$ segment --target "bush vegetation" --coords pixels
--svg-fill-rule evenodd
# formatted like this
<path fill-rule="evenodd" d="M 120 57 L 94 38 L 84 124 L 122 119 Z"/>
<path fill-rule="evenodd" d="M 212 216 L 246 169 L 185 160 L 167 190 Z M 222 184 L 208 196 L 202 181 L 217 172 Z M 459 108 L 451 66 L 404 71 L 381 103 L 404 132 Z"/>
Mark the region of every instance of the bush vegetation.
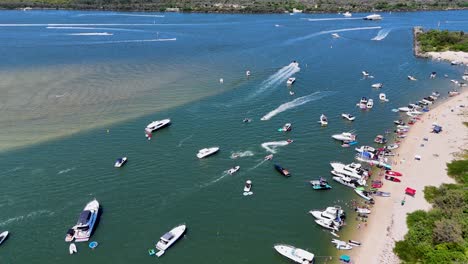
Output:
<path fill-rule="evenodd" d="M 468 52 L 468 35 L 461 31 L 452 31 L 450 32 L 446 30 L 442 31 L 438 30 L 429 30 L 429 31 L 421 33 L 417 35 L 417 39 L 420 47 L 424 52 L 438 51 L 461 51 Z"/>

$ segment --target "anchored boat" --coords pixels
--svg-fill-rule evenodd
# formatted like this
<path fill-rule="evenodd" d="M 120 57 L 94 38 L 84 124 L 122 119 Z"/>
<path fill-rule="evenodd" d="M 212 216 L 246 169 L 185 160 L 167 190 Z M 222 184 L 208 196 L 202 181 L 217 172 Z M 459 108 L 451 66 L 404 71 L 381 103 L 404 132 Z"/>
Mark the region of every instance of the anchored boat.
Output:
<path fill-rule="evenodd" d="M 167 249 L 171 246 L 185 233 L 186 229 L 186 226 L 187 225 L 183 224 L 175 227 L 167 233 L 162 236 L 159 241 L 156 245 L 156 249 L 160 250 L 155 255 L 159 257 L 163 255 Z"/>
<path fill-rule="evenodd" d="M 292 246 L 284 244 L 278 244 L 274 246 L 275 250 L 282 255 L 297 263 L 306 264 L 312 264 L 314 261 L 314 254 L 299 248 L 296 248 Z"/>

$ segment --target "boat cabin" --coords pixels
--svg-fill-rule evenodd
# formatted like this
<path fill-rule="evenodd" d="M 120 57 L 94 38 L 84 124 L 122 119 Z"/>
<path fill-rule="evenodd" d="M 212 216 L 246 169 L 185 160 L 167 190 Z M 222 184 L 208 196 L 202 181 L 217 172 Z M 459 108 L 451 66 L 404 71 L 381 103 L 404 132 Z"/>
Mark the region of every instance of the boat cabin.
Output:
<path fill-rule="evenodd" d="M 87 227 L 89 221 L 90 221 L 92 214 L 92 212 L 88 210 L 81 212 L 78 222 L 78 228 L 83 230 L 84 225 L 85 226 Z"/>
<path fill-rule="evenodd" d="M 160 238 L 160 242 L 164 244 L 166 244 L 174 238 L 174 235 L 170 232 L 169 232 L 165 234 Z"/>

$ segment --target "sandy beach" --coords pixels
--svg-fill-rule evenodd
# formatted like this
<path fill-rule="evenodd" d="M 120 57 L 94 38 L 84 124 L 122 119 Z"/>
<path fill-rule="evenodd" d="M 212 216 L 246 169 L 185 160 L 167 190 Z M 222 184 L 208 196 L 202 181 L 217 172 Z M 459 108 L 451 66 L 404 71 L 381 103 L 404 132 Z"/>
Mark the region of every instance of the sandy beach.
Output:
<path fill-rule="evenodd" d="M 454 159 L 454 156 L 462 150 L 468 148 L 467 128 L 461 123 L 468 120 L 468 109 L 460 107 L 460 105 L 468 105 L 468 93 L 464 89 L 460 95 L 446 99 L 429 112 L 424 114 L 421 119 L 412 127 L 396 152 L 396 156 L 393 159 L 393 170 L 403 173 L 400 184 L 385 180 L 382 176 L 377 176 L 378 179 L 382 178 L 384 184 L 381 190 L 387 192 L 391 192 L 391 197 L 375 197 L 376 202 L 366 226 L 362 226 L 356 230 L 353 239 L 361 241 L 362 246 L 353 249 L 350 254 L 354 263 L 376 264 L 389 263 L 400 263 L 399 259 L 393 252 L 395 241 L 402 240 L 407 231 L 406 218 L 407 214 L 417 210 L 428 210 L 431 206 L 424 198 L 423 188 L 428 185 L 438 186 L 444 183 L 454 183 L 453 179 L 446 174 L 446 163 Z M 441 125 L 443 130 L 440 134 L 431 133 L 431 126 L 434 122 Z M 405 187 L 410 187 L 416 190 L 416 194 L 413 198 L 404 194 Z M 416 160 L 414 155 L 420 155 L 422 160 Z M 401 200 L 406 200 L 403 206 Z"/>
<path fill-rule="evenodd" d="M 457 61 L 463 64 L 467 65 L 468 63 L 468 53 L 460 51 L 456 52 L 457 51 L 446 51 L 444 52 L 427 52 L 426 54 L 430 56 L 431 58 L 436 60 L 453 61 Z"/>

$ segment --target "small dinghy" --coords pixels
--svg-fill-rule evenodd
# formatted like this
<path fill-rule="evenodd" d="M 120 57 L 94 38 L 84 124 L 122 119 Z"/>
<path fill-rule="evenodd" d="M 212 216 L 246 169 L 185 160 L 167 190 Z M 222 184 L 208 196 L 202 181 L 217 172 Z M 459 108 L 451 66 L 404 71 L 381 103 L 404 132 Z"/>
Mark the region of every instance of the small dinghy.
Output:
<path fill-rule="evenodd" d="M 397 176 L 399 177 L 404 175 L 402 173 L 390 170 L 388 170 L 384 172 L 386 173 L 384 174 L 391 176 Z"/>
<path fill-rule="evenodd" d="M 94 249 L 98 246 L 98 242 L 94 241 L 93 241 L 89 243 L 89 248 Z"/>
<path fill-rule="evenodd" d="M 346 119 L 350 121 L 354 121 L 356 117 L 348 113 L 342 113 L 341 116 Z"/>
<path fill-rule="evenodd" d="M 0 236 L 0 245 L 5 241 L 9 234 L 9 232 L 7 231 L 5 231 L 1 233 Z"/>
<path fill-rule="evenodd" d="M 364 77 L 369 77 L 370 75 L 370 73 L 366 71 L 362 71 L 363 78 Z"/>
<path fill-rule="evenodd" d="M 360 242 L 353 240 L 349 240 L 348 243 L 353 246 L 359 246 L 362 244 Z"/>
<path fill-rule="evenodd" d="M 274 165 L 274 166 L 276 170 L 284 176 L 288 177 L 292 176 L 291 175 L 288 170 L 277 164 Z"/>
<path fill-rule="evenodd" d="M 394 182 L 401 182 L 401 180 L 395 177 L 386 175 L 385 178 L 387 180 Z"/>
<path fill-rule="evenodd" d="M 124 157 L 117 159 L 114 164 L 114 167 L 119 168 L 123 166 L 127 161 L 127 157 Z"/>
<path fill-rule="evenodd" d="M 370 214 L 371 212 L 371 210 L 366 208 L 364 208 L 356 207 L 355 210 L 358 214 Z"/>
<path fill-rule="evenodd" d="M 71 243 L 69 247 L 69 253 L 70 255 L 76 253 L 77 253 L 77 248 L 75 244 L 73 243 Z"/>
<path fill-rule="evenodd" d="M 232 175 L 237 172 L 240 168 L 240 166 L 237 166 L 233 167 L 226 172 L 231 175 Z"/>
<path fill-rule="evenodd" d="M 321 119 L 317 122 L 321 124 L 321 126 L 326 126 L 328 125 L 328 121 L 326 116 L 323 114 L 321 114 L 320 118 Z"/>
<path fill-rule="evenodd" d="M 312 186 L 314 190 L 324 190 L 333 188 L 328 184 L 328 182 L 326 180 L 321 177 L 319 180 L 314 180 L 310 181 L 310 183 Z"/>
<path fill-rule="evenodd" d="M 247 180 L 245 184 L 244 189 L 243 195 L 246 196 L 251 195 L 253 194 L 252 190 L 251 192 L 252 184 L 251 180 Z"/>
<path fill-rule="evenodd" d="M 383 87 L 383 84 L 381 83 L 377 83 L 370 85 L 374 88 L 375 88 L 379 89 Z"/>

